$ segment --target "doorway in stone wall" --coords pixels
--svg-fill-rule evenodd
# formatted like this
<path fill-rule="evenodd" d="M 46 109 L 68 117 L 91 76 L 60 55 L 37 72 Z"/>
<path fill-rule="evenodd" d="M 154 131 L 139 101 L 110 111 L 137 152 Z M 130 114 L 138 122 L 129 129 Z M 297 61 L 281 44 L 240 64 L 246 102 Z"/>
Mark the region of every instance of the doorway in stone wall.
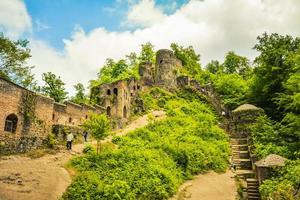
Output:
<path fill-rule="evenodd" d="M 127 118 L 127 109 L 125 105 L 123 108 L 123 118 Z"/>

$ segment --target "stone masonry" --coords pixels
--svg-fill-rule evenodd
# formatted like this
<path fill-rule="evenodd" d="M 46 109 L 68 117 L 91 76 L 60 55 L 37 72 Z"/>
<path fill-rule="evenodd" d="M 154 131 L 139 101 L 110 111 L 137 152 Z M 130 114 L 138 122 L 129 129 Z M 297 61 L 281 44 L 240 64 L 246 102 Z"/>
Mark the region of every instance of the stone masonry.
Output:
<path fill-rule="evenodd" d="M 93 107 L 86 105 L 79 105 L 69 102 L 62 104 L 55 103 L 53 99 L 35 93 L 4 79 L 0 78 L 0 153 L 22 152 L 39 147 L 51 132 L 54 125 L 61 125 L 73 127 L 76 127 L 83 123 L 84 120 L 88 118 L 88 113 L 93 112 L 100 113 L 104 111 L 101 107 Z"/>

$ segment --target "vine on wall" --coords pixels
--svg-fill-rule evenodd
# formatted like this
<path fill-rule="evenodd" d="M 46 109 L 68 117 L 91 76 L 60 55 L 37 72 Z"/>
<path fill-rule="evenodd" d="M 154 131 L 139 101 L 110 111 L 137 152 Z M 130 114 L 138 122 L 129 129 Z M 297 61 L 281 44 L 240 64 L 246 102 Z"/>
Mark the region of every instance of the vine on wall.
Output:
<path fill-rule="evenodd" d="M 23 123 L 23 128 L 22 132 L 25 133 L 27 133 L 28 132 L 32 122 L 34 121 L 36 117 L 35 114 L 35 109 L 37 96 L 33 93 L 28 91 L 24 91 L 22 94 L 22 97 L 21 102 L 19 108 L 19 112 L 23 117 L 24 125 Z"/>

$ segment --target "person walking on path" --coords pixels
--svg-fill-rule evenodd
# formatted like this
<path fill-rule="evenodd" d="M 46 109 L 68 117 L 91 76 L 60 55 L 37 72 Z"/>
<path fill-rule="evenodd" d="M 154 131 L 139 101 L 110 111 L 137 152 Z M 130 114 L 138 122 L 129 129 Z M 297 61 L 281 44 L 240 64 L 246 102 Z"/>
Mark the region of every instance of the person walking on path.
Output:
<path fill-rule="evenodd" d="M 69 133 L 67 136 L 67 149 L 70 150 L 72 149 L 72 144 L 74 137 L 72 133 Z"/>
<path fill-rule="evenodd" d="M 83 134 L 84 140 L 86 142 L 87 142 L 88 134 L 87 130 L 86 132 L 85 130 Z"/>

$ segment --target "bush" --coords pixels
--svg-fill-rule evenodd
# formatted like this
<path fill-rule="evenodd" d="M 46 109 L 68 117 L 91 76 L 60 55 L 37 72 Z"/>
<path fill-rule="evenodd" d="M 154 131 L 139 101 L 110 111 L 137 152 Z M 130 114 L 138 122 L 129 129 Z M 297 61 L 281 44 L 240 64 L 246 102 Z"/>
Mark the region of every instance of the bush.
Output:
<path fill-rule="evenodd" d="M 89 154 L 96 153 L 96 152 L 95 148 L 91 145 L 85 145 L 85 147 L 84 147 L 82 152 L 85 154 Z"/>
<path fill-rule="evenodd" d="M 57 141 L 54 134 L 49 134 L 46 139 L 45 142 L 46 146 L 51 149 L 54 149 L 57 143 Z"/>

